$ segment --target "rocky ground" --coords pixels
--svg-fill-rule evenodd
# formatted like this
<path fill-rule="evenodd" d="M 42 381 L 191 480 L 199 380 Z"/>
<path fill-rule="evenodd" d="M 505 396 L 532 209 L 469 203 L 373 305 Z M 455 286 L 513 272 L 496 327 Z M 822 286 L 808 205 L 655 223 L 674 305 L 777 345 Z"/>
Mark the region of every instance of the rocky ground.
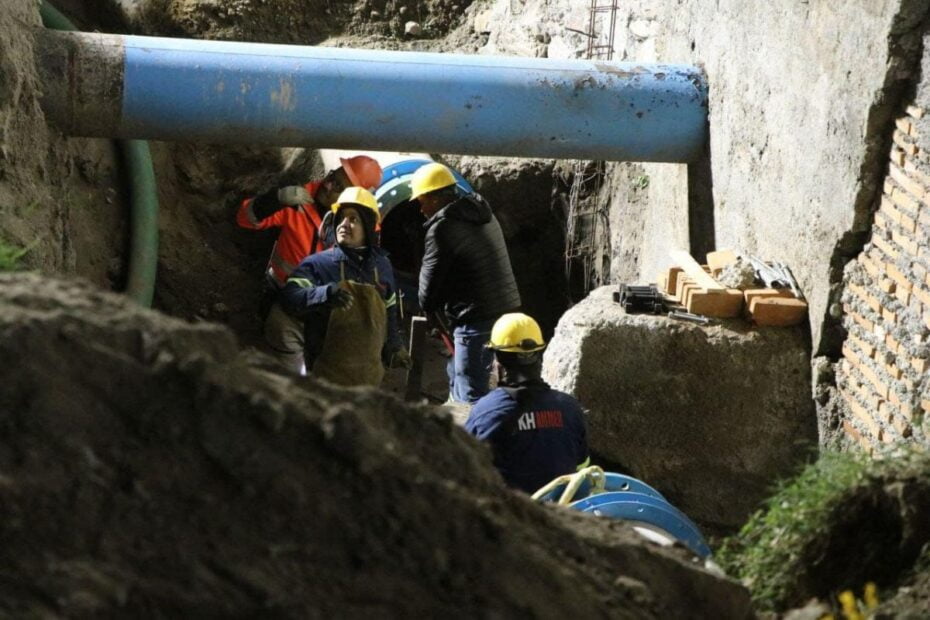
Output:
<path fill-rule="evenodd" d="M 658 618 L 687 616 L 747 618 L 748 594 L 741 586 L 702 570 L 683 550 L 656 548 L 619 523 L 538 506 L 505 488 L 490 464 L 490 454 L 454 425 L 449 415 L 427 407 L 411 407 L 371 389 L 336 389 L 309 379 L 293 380 L 276 373 L 264 357 L 239 354 L 232 332 L 213 324 L 184 322 L 134 307 L 126 300 L 77 282 L 20 275 L 0 277 L 0 351 L 9 362 L 0 369 L 0 600 L 0 613 L 15 616 L 113 616 L 266 615 L 292 617 L 451 615 L 457 617 L 496 616 Z"/>
<path fill-rule="evenodd" d="M 0 371 L 0 612 L 12 616 L 411 616 L 748 617 L 748 591 L 697 567 L 684 552 L 649 546 L 618 524 L 536 506 L 503 488 L 484 450 L 455 427 L 449 414 L 427 406 L 410 406 L 371 390 L 345 390 L 279 375 L 262 355 L 239 347 L 258 344 L 257 293 L 273 236 L 236 229 L 232 216 L 242 197 L 275 185 L 304 181 L 322 172 L 313 150 L 250 149 L 188 144 L 152 144 L 161 206 L 159 273 L 155 307 L 177 318 L 141 310 L 101 289 L 120 290 L 125 280 L 128 200 L 118 150 L 107 140 L 66 139 L 44 123 L 32 57 L 38 13 L 32 0 L 12 0 L 0 12 L 0 257 L 26 250 L 18 262 L 44 275 L 0 276 L 0 348 L 7 363 Z M 426 51 L 494 52 L 569 57 L 579 54 L 579 35 L 563 26 L 575 24 L 587 5 L 546 2 L 544 28 L 526 3 L 471 3 L 461 0 L 324 2 L 173 0 L 62 0 L 57 4 L 85 30 Z M 564 173 L 550 162 L 509 162 L 464 158 L 451 160 L 491 199 L 514 247 L 527 302 L 549 330 L 569 303 L 558 252 Z M 649 238 L 647 200 L 660 178 L 634 164 L 607 180 L 611 192 L 628 192 L 633 241 Z M 903 617 L 925 608 L 930 595 L 920 562 L 881 609 Z M 641 249 L 613 229 L 616 274 L 640 272 Z M 442 399 L 442 356 L 435 350 L 429 389 Z M 637 45 L 648 49 L 655 33 L 637 33 Z M 407 21 L 417 21 L 421 34 L 404 34 Z M 83 277 L 91 283 L 56 279 L 51 275 Z M 521 32 L 499 27 L 509 19 Z M 678 235 L 684 218 L 671 218 Z"/>

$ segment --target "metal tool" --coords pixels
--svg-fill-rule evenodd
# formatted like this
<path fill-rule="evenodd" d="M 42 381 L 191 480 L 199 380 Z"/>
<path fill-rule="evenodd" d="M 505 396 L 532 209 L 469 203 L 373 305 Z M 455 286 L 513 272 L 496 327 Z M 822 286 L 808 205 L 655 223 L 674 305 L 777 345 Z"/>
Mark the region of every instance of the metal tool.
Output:
<path fill-rule="evenodd" d="M 619 291 L 613 292 L 613 298 L 615 302 L 620 304 L 628 314 L 646 313 L 661 314 L 665 309 L 665 300 L 655 285 L 637 286 L 624 284 L 620 284 Z"/>
<path fill-rule="evenodd" d="M 793 274 L 788 266 L 782 263 L 780 265 L 785 277 L 786 278 L 794 296 L 799 299 L 804 299 L 804 297 L 795 278 Z"/>
<path fill-rule="evenodd" d="M 791 284 L 779 268 L 769 265 L 760 259 L 754 256 L 746 254 L 744 255 L 756 271 L 757 278 L 763 282 L 767 288 L 789 288 Z"/>
<path fill-rule="evenodd" d="M 710 325 L 712 322 L 710 318 L 703 315 L 695 314 L 684 311 L 673 310 L 668 313 L 668 318 L 690 322 L 692 322 L 701 325 Z"/>

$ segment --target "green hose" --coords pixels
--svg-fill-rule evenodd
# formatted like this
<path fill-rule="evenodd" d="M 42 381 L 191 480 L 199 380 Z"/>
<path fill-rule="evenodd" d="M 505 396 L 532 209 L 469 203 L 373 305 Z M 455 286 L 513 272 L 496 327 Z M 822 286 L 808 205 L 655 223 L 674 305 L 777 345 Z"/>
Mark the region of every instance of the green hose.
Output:
<path fill-rule="evenodd" d="M 137 303 L 145 307 L 150 307 L 153 299 L 157 267 L 158 249 L 158 200 L 153 165 L 147 141 L 135 140 L 118 141 L 128 171 L 131 207 L 130 224 L 130 254 L 126 294 Z M 43 1 L 40 8 L 40 14 L 44 26 L 51 29 L 72 31 L 77 30 L 71 21 L 47 2 Z"/>

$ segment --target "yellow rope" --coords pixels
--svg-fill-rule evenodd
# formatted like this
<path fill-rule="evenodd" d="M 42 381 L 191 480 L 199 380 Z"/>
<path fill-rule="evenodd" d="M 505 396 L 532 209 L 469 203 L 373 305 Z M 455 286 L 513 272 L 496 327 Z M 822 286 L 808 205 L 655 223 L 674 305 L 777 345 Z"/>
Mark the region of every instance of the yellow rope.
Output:
<path fill-rule="evenodd" d="M 589 480 L 591 485 L 590 495 L 604 492 L 606 479 L 603 469 L 598 466 L 589 466 L 572 474 L 563 475 L 551 481 L 532 495 L 532 499 L 537 501 L 562 484 L 566 485 L 557 503 L 561 505 L 567 505 L 572 501 L 578 489 L 585 480 Z"/>

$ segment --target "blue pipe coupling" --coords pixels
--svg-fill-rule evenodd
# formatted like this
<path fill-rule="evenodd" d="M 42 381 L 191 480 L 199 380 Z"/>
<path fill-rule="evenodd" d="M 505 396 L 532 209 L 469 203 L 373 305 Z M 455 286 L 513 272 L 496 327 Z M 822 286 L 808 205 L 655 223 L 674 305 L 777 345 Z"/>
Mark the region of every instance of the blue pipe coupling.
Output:
<path fill-rule="evenodd" d="M 688 162 L 700 155 L 707 136 L 707 82 L 698 68 L 690 66 L 384 51 L 94 34 L 47 32 L 41 49 L 47 113 L 63 130 L 72 135 L 353 149 L 627 161 Z"/>

